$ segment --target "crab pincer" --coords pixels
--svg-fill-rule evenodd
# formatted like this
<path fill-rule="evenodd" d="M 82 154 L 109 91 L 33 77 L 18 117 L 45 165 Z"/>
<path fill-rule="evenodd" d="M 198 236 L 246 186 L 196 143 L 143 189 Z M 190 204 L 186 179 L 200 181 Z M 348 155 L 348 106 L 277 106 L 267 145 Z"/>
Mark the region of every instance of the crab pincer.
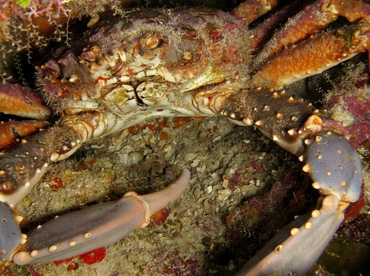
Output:
<path fill-rule="evenodd" d="M 325 130 L 320 132 L 307 142 L 307 150 L 303 157 L 306 164 L 302 169 L 311 175 L 313 182 L 312 186 L 320 191 L 321 196 L 316 209 L 309 213 L 299 217 L 278 232 L 272 240 L 256 255 L 245 265 L 238 275 L 266 275 L 274 273 L 285 273 L 288 266 L 291 271 L 300 275 L 308 272 L 322 253 L 345 218 L 345 210 L 350 204 L 359 200 L 361 192 L 362 181 L 361 162 L 357 153 L 351 146 L 345 137 L 332 131 Z"/>
<path fill-rule="evenodd" d="M 22 234 L 18 225 L 16 216 L 14 216 L 13 212 L 9 205 L 5 203 L 0 203 L 0 215 L 1 219 L 0 226 L 0 260 L 7 261 L 11 260 L 14 253 L 17 249 L 20 244 L 24 244 L 26 241 L 25 236 Z"/>
<path fill-rule="evenodd" d="M 278 232 L 274 238 L 256 255 L 245 265 L 238 275 L 269 275 L 275 273 L 283 276 L 288 270 L 299 275 L 306 274 L 323 252 L 344 219 L 346 209 L 350 204 L 359 201 L 362 189 L 362 172 L 361 161 L 357 152 L 350 144 L 346 136 L 343 127 L 331 120 L 326 118 L 324 114 L 310 105 L 290 98 L 286 98 L 283 93 L 272 92 L 263 90 L 259 91 L 251 90 L 241 94 L 235 94 L 228 97 L 227 101 L 221 97 L 208 104 L 233 121 L 248 125 L 254 125 L 258 128 L 268 137 L 279 145 L 297 156 L 301 162 L 304 162 L 303 171 L 309 174 L 313 182 L 313 188 L 318 189 L 321 195 L 318 201 L 317 208 L 310 213 L 299 217 Z M 257 100 L 262 97 L 264 98 L 263 104 Z M 253 107 L 250 107 L 249 103 L 253 103 Z"/>
<path fill-rule="evenodd" d="M 23 248 L 12 256 L 8 254 L 2 258 L 12 259 L 16 263 L 22 265 L 33 263 L 44 263 L 71 257 L 81 254 L 100 247 L 106 246 L 121 239 L 134 229 L 139 228 L 143 228 L 149 224 L 150 216 L 172 203 L 185 191 L 190 179 L 190 172 L 184 168 L 178 180 L 163 190 L 149 194 L 140 196 L 133 192 L 128 192 L 119 200 L 90 206 L 77 211 L 60 216 L 38 227 L 30 232 L 26 235 L 27 243 Z M 10 239 L 0 239 L 8 242 L 2 245 L 1 250 L 5 252 L 11 252 L 15 246 L 21 243 L 22 236 L 15 221 L 12 228 L 7 224 L 4 229 L 8 229 L 7 236 L 10 237 L 15 236 L 15 241 L 10 243 Z M 5 208 L 6 212 L 2 214 L 2 218 L 8 220 L 13 220 L 11 211 Z M 8 233 L 13 227 L 18 234 L 12 234 Z"/>

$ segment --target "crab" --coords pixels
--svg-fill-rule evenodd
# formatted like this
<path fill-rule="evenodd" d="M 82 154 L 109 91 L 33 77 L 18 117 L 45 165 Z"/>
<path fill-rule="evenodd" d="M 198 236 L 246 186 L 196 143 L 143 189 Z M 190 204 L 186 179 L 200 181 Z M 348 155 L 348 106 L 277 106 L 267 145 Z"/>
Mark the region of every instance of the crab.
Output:
<path fill-rule="evenodd" d="M 301 216 L 279 232 L 238 274 L 243 275 L 265 275 L 273 273 L 283 274 L 290 271 L 299 274 L 307 272 L 320 255 L 344 219 L 345 209 L 360 199 L 362 179 L 360 158 L 349 142 L 346 130 L 338 123 L 328 118 L 325 113 L 300 100 L 285 96 L 284 87 L 303 78 L 319 73 L 360 53 L 368 51 L 369 21 L 369 6 L 361 1 L 323 1 L 312 3 L 296 14 L 266 43 L 267 36 L 277 23 L 286 19 L 300 4 L 295 2 L 279 11 L 252 29 L 247 27 L 278 4 L 273 1 L 246 1 L 229 13 L 208 9 L 180 8 L 168 10 L 132 10 L 123 15 L 104 16 L 84 33 L 81 40 L 70 42 L 71 46 L 57 49 L 49 59 L 36 67 L 36 83 L 48 108 L 30 91 L 12 83 L 1 86 L 1 96 L 9 102 L 19 101 L 27 107 L 4 105 L 2 112 L 26 111 L 37 119 L 46 120 L 51 113 L 58 118 L 52 126 L 43 121 L 13 122 L 3 125 L 3 132 L 8 142 L 0 161 L 1 205 L 0 213 L 2 217 L 0 246 L 3 261 L 12 261 L 20 265 L 50 262 L 71 257 L 122 239 L 131 229 L 147 226 L 150 216 L 178 198 L 185 190 L 190 178 L 190 171 L 184 170 L 177 182 L 158 192 L 141 196 L 130 191 L 120 200 L 91 206 L 58 217 L 25 234 L 20 233 L 18 219 L 10 209 L 20 202 L 42 178 L 52 163 L 66 159 L 78 150 L 84 143 L 110 135 L 133 126 L 153 117 L 222 116 L 240 126 L 255 126 L 266 136 L 283 148 L 298 157 L 303 164 L 303 171 L 309 174 L 321 196 L 316 209 L 307 215 Z M 346 18 L 350 24 L 338 29 L 320 32 L 339 16 Z M 39 133 L 26 137 L 28 124 L 35 128 L 44 128 Z M 296 258 L 305 259 L 304 263 L 294 262 Z M 15 141 L 21 141 L 18 145 L 9 145 Z"/>

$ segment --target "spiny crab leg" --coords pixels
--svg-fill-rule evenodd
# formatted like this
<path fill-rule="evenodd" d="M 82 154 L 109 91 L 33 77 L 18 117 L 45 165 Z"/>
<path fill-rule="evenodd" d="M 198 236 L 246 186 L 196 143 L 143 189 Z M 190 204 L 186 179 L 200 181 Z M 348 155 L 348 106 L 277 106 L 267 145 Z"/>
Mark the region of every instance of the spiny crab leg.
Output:
<path fill-rule="evenodd" d="M 296 79 L 303 78 L 317 74 L 342 62 L 362 52 L 366 52 L 369 48 L 368 42 L 370 33 L 370 22 L 363 20 L 359 22 L 334 31 L 322 33 L 300 43 L 293 48 L 287 50 L 269 60 L 263 67 L 263 68 L 254 75 L 251 82 L 253 87 L 261 87 L 273 89 L 280 89 L 295 81 Z M 310 54 L 313 52 L 320 53 L 320 58 Z"/>
<path fill-rule="evenodd" d="M 336 1 L 324 0 L 315 2 L 296 14 L 288 20 L 286 15 L 279 14 L 285 10 L 295 10 L 294 6 L 301 3 L 295 2 L 273 15 L 253 30 L 254 35 L 253 40 L 256 45 L 260 45 L 266 34 L 277 25 L 276 21 L 284 19 L 287 20 L 284 27 L 278 30 L 257 55 L 252 66 L 256 71 L 264 62 L 283 50 L 288 47 L 306 39 L 323 29 L 336 20 L 340 16 L 344 16 L 350 23 L 355 23 L 363 19 L 369 23 L 370 6 L 360 1 Z M 348 43 L 350 43 L 350 37 L 348 37 Z M 327 45 L 330 44 L 328 40 Z"/>
<path fill-rule="evenodd" d="M 7 205 L 13 206 L 22 200 L 39 181 L 47 170 L 50 163 L 62 160 L 70 156 L 80 147 L 83 142 L 112 133 L 118 130 L 144 120 L 145 116 L 138 120 L 131 118 L 119 121 L 115 115 L 109 112 L 103 113 L 87 112 L 75 116 L 71 115 L 54 126 L 41 132 L 27 140 L 23 139 L 22 145 L 12 149 L 0 159 L 0 178 L 2 186 L 0 213 L 3 222 L 0 226 L 0 232 L 6 235 L 0 239 L 0 254 L 2 260 L 8 261 L 12 260 L 19 264 L 26 264 L 32 262 L 49 262 L 74 256 L 114 242 L 126 235 L 133 229 L 144 225 L 152 214 L 168 205 L 181 195 L 189 181 L 190 176 L 187 170 L 183 172 L 180 178 L 175 184 L 160 192 L 140 197 L 131 193 L 119 201 L 89 207 L 60 217 L 49 222 L 28 234 L 27 239 L 22 235 L 17 224 L 18 219 L 12 217 L 11 211 Z M 84 227 L 75 227 L 80 224 Z M 71 229 L 66 229 L 67 225 Z"/>
<path fill-rule="evenodd" d="M 38 182 L 47 170 L 50 163 L 68 157 L 80 147 L 82 141 L 81 136 L 74 132 L 72 128 L 68 127 L 53 127 L 41 132 L 27 140 L 25 139 L 22 140 L 22 145 L 8 151 L 12 154 L 5 154 L 0 160 L 1 171 L 0 169 L 1 190 L 0 201 L 13 206 L 22 200 L 33 188 Z M 57 139 L 57 137 L 63 137 L 63 139 Z"/>
<path fill-rule="evenodd" d="M 272 9 L 278 4 L 278 0 L 249 0 L 251 1 L 246 1 L 242 3 L 236 8 L 232 11 L 231 10 L 231 14 L 239 18 L 243 19 L 243 20 L 246 24 L 250 24 L 251 23 L 261 16 L 268 12 Z"/>
<path fill-rule="evenodd" d="M 206 104 L 210 109 L 226 116 L 233 122 L 243 125 L 255 125 L 268 137 L 283 148 L 298 156 L 300 161 L 304 162 L 303 171 L 309 173 L 313 182 L 312 186 L 320 192 L 322 196 L 317 208 L 313 212 L 294 221 L 280 232 L 241 271 L 239 275 L 266 275 L 276 273 L 285 274 L 287 269 L 300 275 L 305 273 L 309 270 L 319 257 L 344 219 L 344 211 L 350 203 L 358 202 L 361 193 L 362 179 L 361 161 L 357 153 L 351 146 L 339 124 L 335 127 L 334 122 L 328 119 L 311 105 L 285 97 L 283 93 L 271 92 L 266 90 L 243 91 L 243 93 L 232 93 L 232 87 L 224 88 L 224 94 L 211 96 L 212 92 L 200 93 L 196 99 L 198 106 Z M 301 262 L 296 262 L 297 258 Z"/>
<path fill-rule="evenodd" d="M 27 121 L 21 121 L 1 122 L 0 125 L 0 149 L 6 148 L 8 146 L 16 142 L 17 141 L 22 142 L 22 137 L 30 135 L 37 132 L 42 129 L 48 126 L 49 124 L 47 121 L 29 120 Z"/>
<path fill-rule="evenodd" d="M 0 160 L 0 176 L 1 186 L 0 201 L 7 203 L 12 206 L 21 201 L 33 188 L 40 180 L 46 171 L 50 163 L 65 159 L 70 156 L 86 141 L 116 132 L 117 130 L 122 129 L 124 124 L 127 128 L 132 124 L 136 124 L 145 119 L 145 117 L 137 121 L 131 118 L 117 122 L 117 116 L 109 112 L 103 113 L 86 112 L 88 113 L 68 117 L 68 119 L 63 120 L 54 126 L 41 132 L 27 140 L 22 139 L 22 145 L 9 150 Z"/>
<path fill-rule="evenodd" d="M 109 245 L 121 239 L 134 229 L 138 228 L 142 228 L 148 225 L 150 217 L 158 211 L 164 208 L 179 198 L 186 188 L 190 179 L 190 172 L 185 169 L 182 172 L 178 180 L 166 188 L 160 191 L 146 195 L 140 196 L 133 192 L 126 193 L 123 198 L 117 201 L 103 203 L 84 208 L 80 210 L 60 216 L 40 226 L 27 234 L 27 240 L 26 249 L 18 252 L 14 255 L 13 260 L 17 264 L 22 265 L 33 263 L 46 263 L 75 256 L 97 248 Z"/>
<path fill-rule="evenodd" d="M 23 137 L 36 133 L 41 129 L 49 125 L 48 121 L 38 121 L 47 119 L 50 114 L 50 110 L 44 105 L 42 101 L 34 92 L 29 89 L 23 88 L 16 84 L 0 84 L 0 113 L 9 114 L 24 117 L 35 119 L 40 119 L 38 120 L 19 121 L 1 122 L 0 125 L 0 149 L 3 149 L 16 142 L 21 142 Z"/>
<path fill-rule="evenodd" d="M 45 106 L 37 95 L 32 91 L 28 89 L 22 87 L 18 85 L 10 84 L 0 84 L 0 112 L 7 114 L 10 114 L 28 118 L 41 119 L 46 119 L 50 114 L 50 110 Z"/>

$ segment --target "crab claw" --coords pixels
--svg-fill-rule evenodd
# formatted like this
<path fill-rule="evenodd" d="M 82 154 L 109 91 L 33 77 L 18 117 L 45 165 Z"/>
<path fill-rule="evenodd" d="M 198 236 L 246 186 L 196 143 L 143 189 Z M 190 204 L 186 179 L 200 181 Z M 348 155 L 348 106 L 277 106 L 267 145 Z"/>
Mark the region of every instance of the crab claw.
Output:
<path fill-rule="evenodd" d="M 75 256 L 92 250 L 97 248 L 106 246 L 121 239 L 134 229 L 144 227 L 148 225 L 150 216 L 162 209 L 180 197 L 188 185 L 190 178 L 190 173 L 187 169 L 183 170 L 179 179 L 168 187 L 160 191 L 150 194 L 139 196 L 135 193 L 131 192 L 127 193 L 123 198 L 117 201 L 94 205 L 56 218 L 38 227 L 34 230 L 27 234 L 27 239 L 26 250 L 18 252 L 13 256 L 13 261 L 19 265 L 23 265 L 31 263 L 46 263 Z"/>
<path fill-rule="evenodd" d="M 361 162 L 357 153 L 351 146 L 345 137 L 332 131 L 319 131 L 313 138 L 306 140 L 307 148 L 304 157 L 306 164 L 303 168 L 312 178 L 314 188 L 318 189 L 323 196 L 319 201 L 318 208 L 311 213 L 300 217 L 284 228 L 253 258 L 243 268 L 238 275 L 267 275 L 275 273 L 285 275 L 287 269 L 299 275 L 307 273 L 323 252 L 344 219 L 344 212 L 348 205 L 359 200 L 362 183 Z M 295 260 L 305 260 L 299 262 Z"/>
<path fill-rule="evenodd" d="M 321 131 L 312 139 L 307 141 L 308 144 L 306 153 L 304 157 L 306 164 L 302 169 L 309 174 L 314 182 L 312 185 L 315 189 L 319 189 L 320 193 L 324 195 L 334 195 L 342 202 L 346 202 L 350 203 L 358 201 L 361 193 L 362 181 L 362 174 L 361 161 L 355 149 L 353 149 L 348 140 L 342 135 L 338 134 L 333 131 Z"/>
<path fill-rule="evenodd" d="M 25 242 L 24 236 L 22 234 L 17 223 L 16 218 L 13 213 L 10 207 L 5 203 L 0 202 L 0 216 L 1 220 L 0 225 L 0 260 L 11 260 L 11 258 L 14 253 L 19 245 Z"/>
<path fill-rule="evenodd" d="M 238 275 L 267 275 L 277 273 L 281 275 L 291 272 L 301 275 L 307 272 L 320 256 L 342 222 L 344 218 L 344 212 L 348 205 L 358 201 L 361 193 L 362 183 L 362 172 L 361 161 L 355 149 L 353 149 L 344 134 L 345 130 L 336 122 L 325 118 L 325 115 L 311 105 L 292 98 L 286 98 L 283 92 L 260 90 L 248 90 L 238 93 L 230 86 L 225 88 L 223 94 L 215 95 L 211 91 L 198 94 L 194 101 L 201 107 L 206 104 L 210 110 L 228 117 L 232 121 L 241 125 L 254 125 L 259 128 L 261 132 L 280 146 L 299 157 L 299 161 L 306 162 L 302 170 L 309 174 L 313 182 L 313 187 L 319 190 L 322 195 L 317 208 L 310 214 L 300 217 L 284 228 L 253 258 L 245 265 Z"/>
<path fill-rule="evenodd" d="M 298 275 L 302 275 L 309 271 L 324 250 L 343 220 L 344 216 L 338 198 L 332 195 L 323 198 L 320 209 L 316 209 L 312 213 L 301 216 L 279 231 L 269 243 L 256 254 L 242 269 L 237 275 L 268 275 L 273 274 L 284 275 L 288 272 L 292 272 Z"/>

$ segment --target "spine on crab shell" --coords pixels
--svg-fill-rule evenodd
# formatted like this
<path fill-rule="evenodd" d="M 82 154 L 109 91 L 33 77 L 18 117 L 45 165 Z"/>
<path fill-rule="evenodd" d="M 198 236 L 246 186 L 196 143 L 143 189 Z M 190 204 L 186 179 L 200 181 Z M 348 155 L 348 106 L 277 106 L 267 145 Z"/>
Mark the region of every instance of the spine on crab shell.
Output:
<path fill-rule="evenodd" d="M 27 242 L 26 247 L 27 251 L 20 251 L 14 255 L 13 260 L 17 264 L 22 265 L 33 263 L 44 263 L 71 257 L 87 252 L 100 247 L 106 246 L 121 239 L 134 229 L 144 227 L 149 223 L 150 216 L 173 202 L 180 197 L 188 185 L 190 178 L 190 172 L 184 168 L 178 180 L 163 190 L 150 194 L 139 196 L 133 192 L 129 192 L 120 200 L 113 202 L 108 202 L 87 207 L 77 211 L 60 216 L 40 226 L 36 229 L 27 234 Z"/>

